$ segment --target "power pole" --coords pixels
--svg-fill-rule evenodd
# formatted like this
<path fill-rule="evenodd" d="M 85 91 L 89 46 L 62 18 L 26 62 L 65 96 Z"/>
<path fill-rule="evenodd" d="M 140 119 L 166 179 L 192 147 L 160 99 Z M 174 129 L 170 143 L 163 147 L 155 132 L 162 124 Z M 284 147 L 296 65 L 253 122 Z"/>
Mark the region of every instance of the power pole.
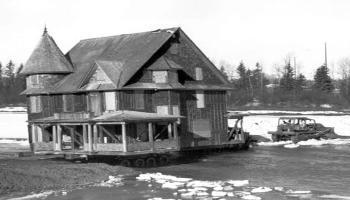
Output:
<path fill-rule="evenodd" d="M 328 64 L 327 61 L 327 44 L 325 42 L 325 64 L 326 68 Z"/>

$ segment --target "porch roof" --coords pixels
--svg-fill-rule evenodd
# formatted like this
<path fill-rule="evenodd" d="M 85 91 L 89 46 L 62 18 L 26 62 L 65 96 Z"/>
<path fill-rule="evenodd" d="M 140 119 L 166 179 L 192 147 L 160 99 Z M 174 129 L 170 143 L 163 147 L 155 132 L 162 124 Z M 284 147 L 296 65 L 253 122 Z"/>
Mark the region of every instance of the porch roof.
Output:
<path fill-rule="evenodd" d="M 125 110 L 120 110 L 122 111 L 117 111 L 106 113 L 100 116 L 92 118 L 83 118 L 79 119 L 75 118 L 70 119 L 64 118 L 66 119 L 58 119 L 53 116 L 49 117 L 32 120 L 28 122 L 41 124 L 58 123 L 67 123 L 71 124 L 78 123 L 103 123 L 107 122 L 111 123 L 120 122 L 135 122 L 139 121 L 144 122 L 151 122 L 164 121 L 162 122 L 168 121 L 172 122 L 178 120 L 178 118 L 184 118 L 183 116 L 177 115 L 171 115 L 154 113 L 146 112 L 135 111 Z"/>
<path fill-rule="evenodd" d="M 183 116 L 175 115 L 160 114 L 156 113 L 145 112 L 135 111 L 123 110 L 121 111 L 116 111 L 108 113 L 106 113 L 100 116 L 93 119 L 93 121 L 98 122 L 126 122 L 145 121 L 175 121 L 179 118 L 183 118 Z"/>

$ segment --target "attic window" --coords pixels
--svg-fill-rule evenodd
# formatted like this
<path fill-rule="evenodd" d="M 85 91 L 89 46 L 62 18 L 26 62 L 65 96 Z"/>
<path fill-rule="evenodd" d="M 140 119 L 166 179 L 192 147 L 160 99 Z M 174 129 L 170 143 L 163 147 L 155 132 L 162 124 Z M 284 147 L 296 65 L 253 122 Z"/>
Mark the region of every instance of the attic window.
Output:
<path fill-rule="evenodd" d="M 197 81 L 202 80 L 203 80 L 203 73 L 202 69 L 203 68 L 197 67 L 195 69 L 195 77 Z"/>
<path fill-rule="evenodd" d="M 152 74 L 152 79 L 154 83 L 167 83 L 168 78 L 168 74 L 167 71 L 153 71 Z"/>

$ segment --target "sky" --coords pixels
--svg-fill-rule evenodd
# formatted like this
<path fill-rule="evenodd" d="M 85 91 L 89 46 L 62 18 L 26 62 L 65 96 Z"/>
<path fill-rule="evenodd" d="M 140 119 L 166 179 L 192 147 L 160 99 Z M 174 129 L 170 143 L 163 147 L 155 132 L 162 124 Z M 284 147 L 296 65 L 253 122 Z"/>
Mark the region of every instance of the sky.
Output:
<path fill-rule="evenodd" d="M 40 39 L 45 23 L 50 34 L 64 53 L 68 51 L 81 39 L 155 30 L 160 28 L 181 27 L 186 33 L 197 45 L 217 66 L 224 63 L 228 65 L 227 70 L 233 71 L 242 60 L 250 69 L 254 69 L 255 63 L 260 61 L 265 72 L 271 74 L 276 73 L 276 66 L 281 66 L 288 55 L 296 60 L 298 72 L 305 74 L 308 78 L 312 78 L 316 68 L 324 63 L 324 44 L 327 43 L 328 55 L 328 64 L 334 77 L 338 76 L 338 62 L 345 57 L 350 57 L 350 1 L 346 0 L 150 0 L 144 1 L 138 0 L 16 0 L 0 0 L 0 60 L 4 65 L 11 59 L 16 63 L 25 63 Z"/>

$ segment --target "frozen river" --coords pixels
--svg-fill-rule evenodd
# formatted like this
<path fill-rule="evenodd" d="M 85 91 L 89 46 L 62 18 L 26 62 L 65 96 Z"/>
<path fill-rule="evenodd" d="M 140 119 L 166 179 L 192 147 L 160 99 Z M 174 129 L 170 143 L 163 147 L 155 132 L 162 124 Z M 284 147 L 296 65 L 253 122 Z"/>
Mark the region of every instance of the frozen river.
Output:
<path fill-rule="evenodd" d="M 297 146 L 288 147 L 283 144 L 276 146 L 270 143 L 260 146 L 254 147 L 247 151 L 215 154 L 199 158 L 188 163 L 148 169 L 137 169 L 140 173 L 135 176 L 128 176 L 120 177 L 116 174 L 111 174 L 110 180 L 97 185 L 77 188 L 71 191 L 47 191 L 40 194 L 23 198 L 30 199 L 34 197 L 50 199 L 156 199 L 263 199 L 271 200 L 288 199 L 350 199 L 350 139 L 346 140 L 333 140 L 332 142 L 314 141 Z M 27 138 L 26 119 L 26 113 L 0 113 L 0 138 Z M 244 126 L 246 130 L 252 134 L 266 136 L 267 131 L 276 129 L 278 116 L 266 115 L 253 115 L 245 118 Z M 335 116 L 317 115 L 307 115 L 326 126 L 334 126 L 337 134 L 344 135 L 350 135 L 350 115 Z"/>

